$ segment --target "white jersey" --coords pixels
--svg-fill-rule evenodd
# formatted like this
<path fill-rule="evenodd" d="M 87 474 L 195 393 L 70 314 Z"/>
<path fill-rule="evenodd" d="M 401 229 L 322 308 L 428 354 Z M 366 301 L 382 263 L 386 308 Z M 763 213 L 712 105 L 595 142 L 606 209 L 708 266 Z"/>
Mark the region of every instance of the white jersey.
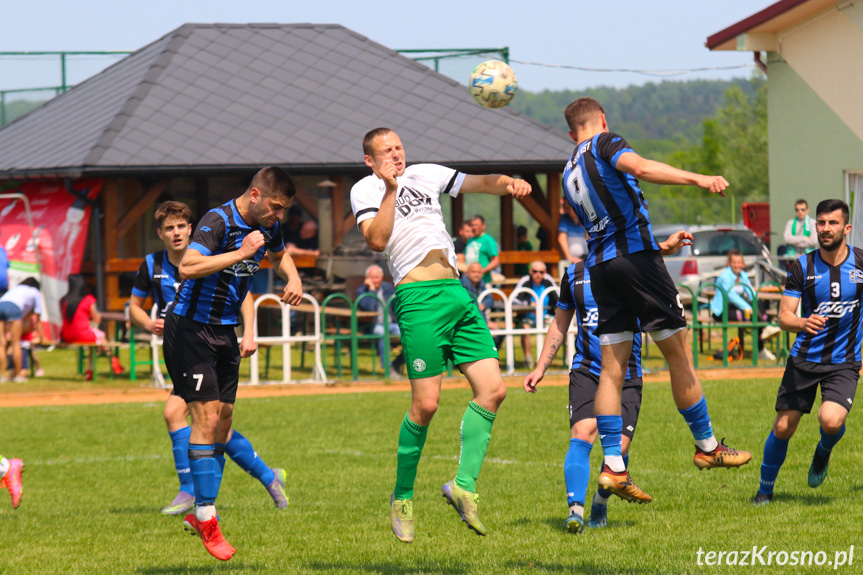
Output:
<path fill-rule="evenodd" d="M 407 167 L 403 176 L 397 178 L 398 185 L 393 230 L 385 251 L 388 257 L 394 282 L 397 286 L 409 272 L 422 262 L 431 250 L 439 249 L 443 250 L 453 269 L 457 269 L 457 260 L 453 243 L 445 225 L 439 199 L 441 193 L 446 193 L 455 198 L 459 193 L 465 174 L 443 166 L 432 164 L 419 164 Z M 357 182 L 351 190 L 352 209 L 358 226 L 362 221 L 376 217 L 385 192 L 385 182 L 373 173 Z"/>

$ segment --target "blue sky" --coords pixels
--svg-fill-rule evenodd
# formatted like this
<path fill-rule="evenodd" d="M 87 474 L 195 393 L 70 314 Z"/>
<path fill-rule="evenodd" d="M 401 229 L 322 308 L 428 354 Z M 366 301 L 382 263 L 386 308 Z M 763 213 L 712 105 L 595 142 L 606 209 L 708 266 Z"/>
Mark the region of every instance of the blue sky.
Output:
<path fill-rule="evenodd" d="M 772 4 L 767 0 L 625 0 L 603 2 L 575 0 L 508 3 L 513 7 L 504 8 L 504 3 L 440 0 L 432 8 L 428 2 L 297 1 L 231 0 L 150 0 L 146 2 L 78 0 L 30 0 L 4 4 L 0 51 L 93 50 L 136 50 L 184 23 L 308 22 L 341 24 L 393 49 L 426 48 L 464 48 L 509 46 L 512 60 L 556 65 L 657 70 L 683 70 L 708 67 L 743 66 L 734 70 L 704 71 L 676 76 L 672 79 L 725 78 L 751 75 L 752 53 L 710 52 L 703 45 L 710 35 Z M 590 72 L 548 68 L 514 62 L 521 88 L 536 92 L 545 89 L 583 89 L 600 85 L 622 86 L 657 81 L 661 78 L 632 73 Z"/>

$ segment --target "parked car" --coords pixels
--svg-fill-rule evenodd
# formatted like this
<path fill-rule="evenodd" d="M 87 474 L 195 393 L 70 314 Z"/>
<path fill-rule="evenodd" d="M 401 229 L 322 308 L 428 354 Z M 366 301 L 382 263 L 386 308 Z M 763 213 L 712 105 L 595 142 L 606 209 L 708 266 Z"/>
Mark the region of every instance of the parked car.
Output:
<path fill-rule="evenodd" d="M 658 242 L 663 241 L 676 231 L 685 230 L 690 232 L 694 238 L 691 246 L 685 246 L 673 256 L 663 256 L 673 282 L 685 285 L 696 291 L 700 283 L 711 280 L 718 276 L 727 265 L 727 252 L 733 249 L 739 250 L 743 255 L 747 270 L 756 287 L 766 281 L 784 283 L 785 274 L 773 265 L 760 239 L 749 229 L 742 225 L 728 225 L 712 226 L 668 225 L 652 226 L 654 236 Z"/>

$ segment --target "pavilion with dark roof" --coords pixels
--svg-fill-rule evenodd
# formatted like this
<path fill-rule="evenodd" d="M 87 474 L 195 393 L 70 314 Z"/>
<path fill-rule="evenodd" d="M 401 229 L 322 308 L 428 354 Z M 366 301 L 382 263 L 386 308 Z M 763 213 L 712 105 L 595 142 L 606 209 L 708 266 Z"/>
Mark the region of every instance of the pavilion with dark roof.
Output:
<path fill-rule="evenodd" d="M 556 245 L 561 170 L 573 145 L 566 135 L 510 109 L 488 110 L 474 104 L 463 85 L 340 25 L 296 24 L 186 24 L 169 33 L 0 130 L 0 182 L 39 179 L 102 179 L 103 186 L 96 210 L 101 213 L 102 253 L 94 255 L 93 271 L 105 276 L 106 308 L 121 309 L 127 295 L 119 288 L 119 274 L 137 270 L 143 255 L 161 247 L 153 232 L 152 207 L 157 200 L 172 199 L 188 203 L 197 216 L 242 192 L 255 171 L 266 165 L 280 165 L 294 177 L 299 189 L 296 202 L 319 221 L 322 253 L 338 246 L 354 224 L 349 201 L 350 186 L 369 172 L 362 159 L 361 138 L 369 129 L 383 125 L 397 130 L 405 144 L 409 163 L 432 162 L 475 173 L 499 172 L 519 175 L 533 184 L 533 196 L 520 201 Z M 513 198 L 500 200 L 501 230 L 512 230 Z M 464 219 L 461 197 L 450 206 L 453 223 Z M 515 249 L 512 234 L 502 233 L 502 249 Z"/>

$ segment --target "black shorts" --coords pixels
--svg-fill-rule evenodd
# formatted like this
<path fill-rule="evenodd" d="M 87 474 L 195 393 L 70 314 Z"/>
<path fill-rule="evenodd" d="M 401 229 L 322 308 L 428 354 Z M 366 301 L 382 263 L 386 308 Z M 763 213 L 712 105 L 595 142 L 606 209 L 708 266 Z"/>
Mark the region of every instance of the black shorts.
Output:
<path fill-rule="evenodd" d="M 577 370 L 570 370 L 569 399 L 570 427 L 579 421 L 586 419 L 595 418 L 594 402 L 599 382 L 599 377 L 587 371 Z M 632 439 L 636 427 L 641 404 L 643 383 L 641 377 L 624 381 L 621 400 L 622 434 Z"/>
<path fill-rule="evenodd" d="M 677 290 L 658 251 L 643 251 L 617 257 L 590 268 L 591 289 L 598 308 L 598 322 L 594 332 L 598 335 L 640 330 L 646 332 L 686 327 L 684 309 Z"/>
<path fill-rule="evenodd" d="M 166 366 L 174 386 L 174 393 L 188 403 L 196 401 L 218 401 L 234 404 L 238 386 L 240 358 L 240 351 L 233 325 L 216 325 L 206 324 L 170 313 L 166 317 L 164 333 L 164 353 Z"/>
<path fill-rule="evenodd" d="M 789 357 L 780 387 L 778 391 L 775 410 L 796 410 L 805 413 L 810 413 L 814 405 L 819 382 L 821 386 L 822 403 L 829 401 L 840 405 L 850 412 L 856 390 L 861 367 L 860 363 L 824 364 L 810 362 L 794 357 Z"/>

